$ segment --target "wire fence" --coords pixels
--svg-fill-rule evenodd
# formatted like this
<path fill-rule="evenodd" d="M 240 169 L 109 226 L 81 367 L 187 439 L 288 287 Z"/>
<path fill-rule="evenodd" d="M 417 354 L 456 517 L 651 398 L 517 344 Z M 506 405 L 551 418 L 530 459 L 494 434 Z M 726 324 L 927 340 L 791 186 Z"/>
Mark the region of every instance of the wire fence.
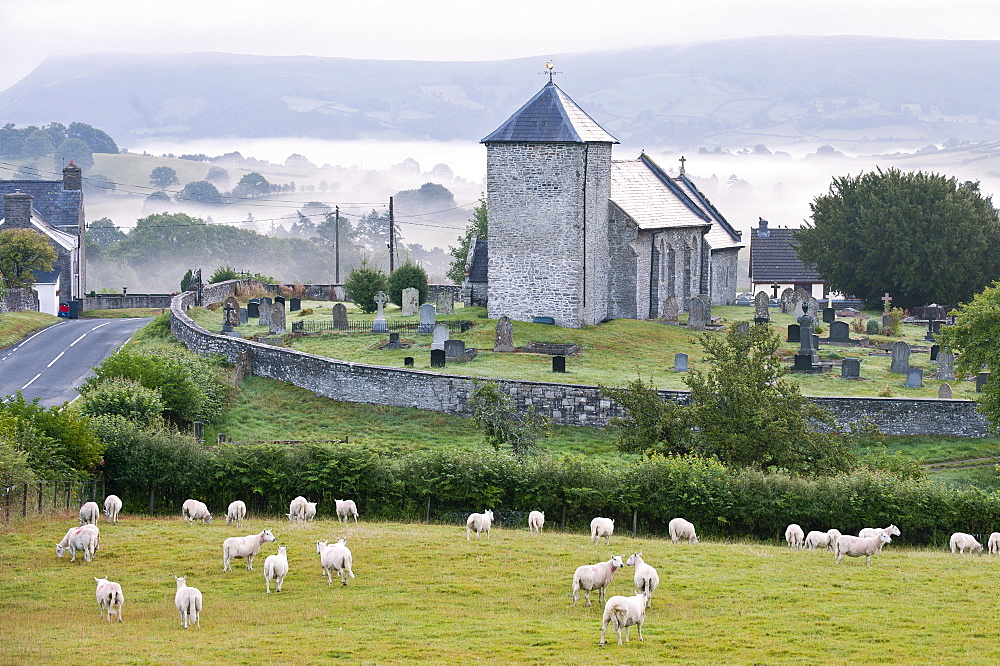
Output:
<path fill-rule="evenodd" d="M 367 333 L 421 333 L 432 334 L 434 326 L 422 329 L 420 323 L 411 321 L 386 320 L 382 329 L 374 330 L 375 320 L 354 320 L 345 322 L 305 320 L 291 323 L 291 332 L 301 334 L 340 333 L 356 334 Z M 438 324 L 447 326 L 450 332 L 464 333 L 476 325 L 471 320 L 438 322 Z"/>
<path fill-rule="evenodd" d="M 52 480 L 18 484 L 3 489 L 3 495 L 0 499 L 0 518 L 7 523 L 15 520 L 46 515 L 63 514 L 68 512 L 76 513 L 81 505 L 88 501 L 96 501 L 100 504 L 104 498 L 104 484 L 102 479 L 81 480 Z"/>

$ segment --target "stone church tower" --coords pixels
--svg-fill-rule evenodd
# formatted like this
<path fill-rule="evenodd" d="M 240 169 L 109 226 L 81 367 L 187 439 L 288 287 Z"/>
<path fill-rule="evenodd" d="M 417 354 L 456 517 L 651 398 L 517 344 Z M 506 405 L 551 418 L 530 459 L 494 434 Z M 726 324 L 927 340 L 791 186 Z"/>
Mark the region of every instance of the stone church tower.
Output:
<path fill-rule="evenodd" d="M 609 200 L 613 143 L 619 143 L 551 81 L 500 127 L 481 141 L 487 146 L 487 195 L 489 258 L 488 314 L 491 319 L 506 315 L 516 321 L 529 321 L 538 316 L 553 317 L 557 325 L 574 328 L 600 322 L 608 317 L 610 259 L 609 254 Z"/>

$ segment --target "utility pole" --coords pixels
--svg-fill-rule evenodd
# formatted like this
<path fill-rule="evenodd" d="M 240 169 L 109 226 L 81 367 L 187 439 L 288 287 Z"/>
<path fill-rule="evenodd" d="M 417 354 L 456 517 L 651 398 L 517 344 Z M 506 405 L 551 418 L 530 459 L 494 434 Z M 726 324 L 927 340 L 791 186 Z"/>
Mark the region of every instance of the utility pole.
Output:
<path fill-rule="evenodd" d="M 335 284 L 340 284 L 340 264 L 339 241 L 339 206 L 335 206 Z"/>
<path fill-rule="evenodd" d="M 389 241 L 388 245 L 389 253 L 389 273 L 393 273 L 394 267 L 395 239 L 394 236 L 394 220 L 393 197 L 389 197 Z"/>

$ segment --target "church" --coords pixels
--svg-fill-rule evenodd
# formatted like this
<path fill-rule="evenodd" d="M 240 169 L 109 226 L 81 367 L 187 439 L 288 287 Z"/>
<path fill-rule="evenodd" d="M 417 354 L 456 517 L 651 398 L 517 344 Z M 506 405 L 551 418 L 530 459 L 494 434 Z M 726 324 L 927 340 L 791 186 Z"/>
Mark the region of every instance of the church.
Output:
<path fill-rule="evenodd" d="M 480 141 L 487 147 L 487 188 L 488 248 L 476 256 L 488 255 L 486 294 L 489 317 L 531 322 L 535 317 L 551 317 L 557 325 L 575 328 L 617 318 L 648 319 L 661 316 L 665 299 L 673 297 L 684 311 L 690 298 L 705 293 L 715 305 L 734 303 L 741 236 L 685 174 L 682 160 L 679 176 L 671 176 L 644 153 L 634 160 L 612 160 L 612 145 L 618 142 L 549 79 L 547 84 L 496 130 Z"/>

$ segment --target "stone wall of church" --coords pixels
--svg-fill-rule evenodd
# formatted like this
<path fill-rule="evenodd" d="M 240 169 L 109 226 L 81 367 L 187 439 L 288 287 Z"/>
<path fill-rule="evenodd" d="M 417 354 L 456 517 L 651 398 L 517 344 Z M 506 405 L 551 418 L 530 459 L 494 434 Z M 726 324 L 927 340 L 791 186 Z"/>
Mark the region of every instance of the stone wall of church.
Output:
<path fill-rule="evenodd" d="M 712 279 L 711 299 L 713 305 L 730 305 L 735 304 L 738 274 L 738 248 L 719 250 L 713 252 L 711 261 Z"/>
<path fill-rule="evenodd" d="M 610 254 L 609 240 L 610 178 L 613 146 L 609 143 L 589 143 L 584 146 L 584 164 L 586 180 L 584 194 L 585 235 L 584 248 L 585 263 L 583 293 L 583 318 L 581 323 L 588 325 L 600 323 L 608 317 Z"/>
<path fill-rule="evenodd" d="M 637 226 L 618 206 L 611 203 L 609 207 L 609 243 L 610 261 L 608 278 L 609 288 L 608 316 L 612 318 L 637 319 L 637 303 L 639 248 L 643 243 L 638 240 L 639 236 Z M 647 247 L 644 254 L 648 257 L 649 251 Z M 644 238 L 645 245 L 648 246 L 648 238 Z"/>
<path fill-rule="evenodd" d="M 699 294 L 702 282 L 702 266 L 701 255 L 703 243 L 703 228 L 682 228 L 659 231 L 656 235 L 656 242 L 660 253 L 657 293 L 657 309 L 650 317 L 659 316 L 659 308 L 665 299 L 672 296 L 678 299 L 681 310 L 686 311 L 689 299 Z"/>

